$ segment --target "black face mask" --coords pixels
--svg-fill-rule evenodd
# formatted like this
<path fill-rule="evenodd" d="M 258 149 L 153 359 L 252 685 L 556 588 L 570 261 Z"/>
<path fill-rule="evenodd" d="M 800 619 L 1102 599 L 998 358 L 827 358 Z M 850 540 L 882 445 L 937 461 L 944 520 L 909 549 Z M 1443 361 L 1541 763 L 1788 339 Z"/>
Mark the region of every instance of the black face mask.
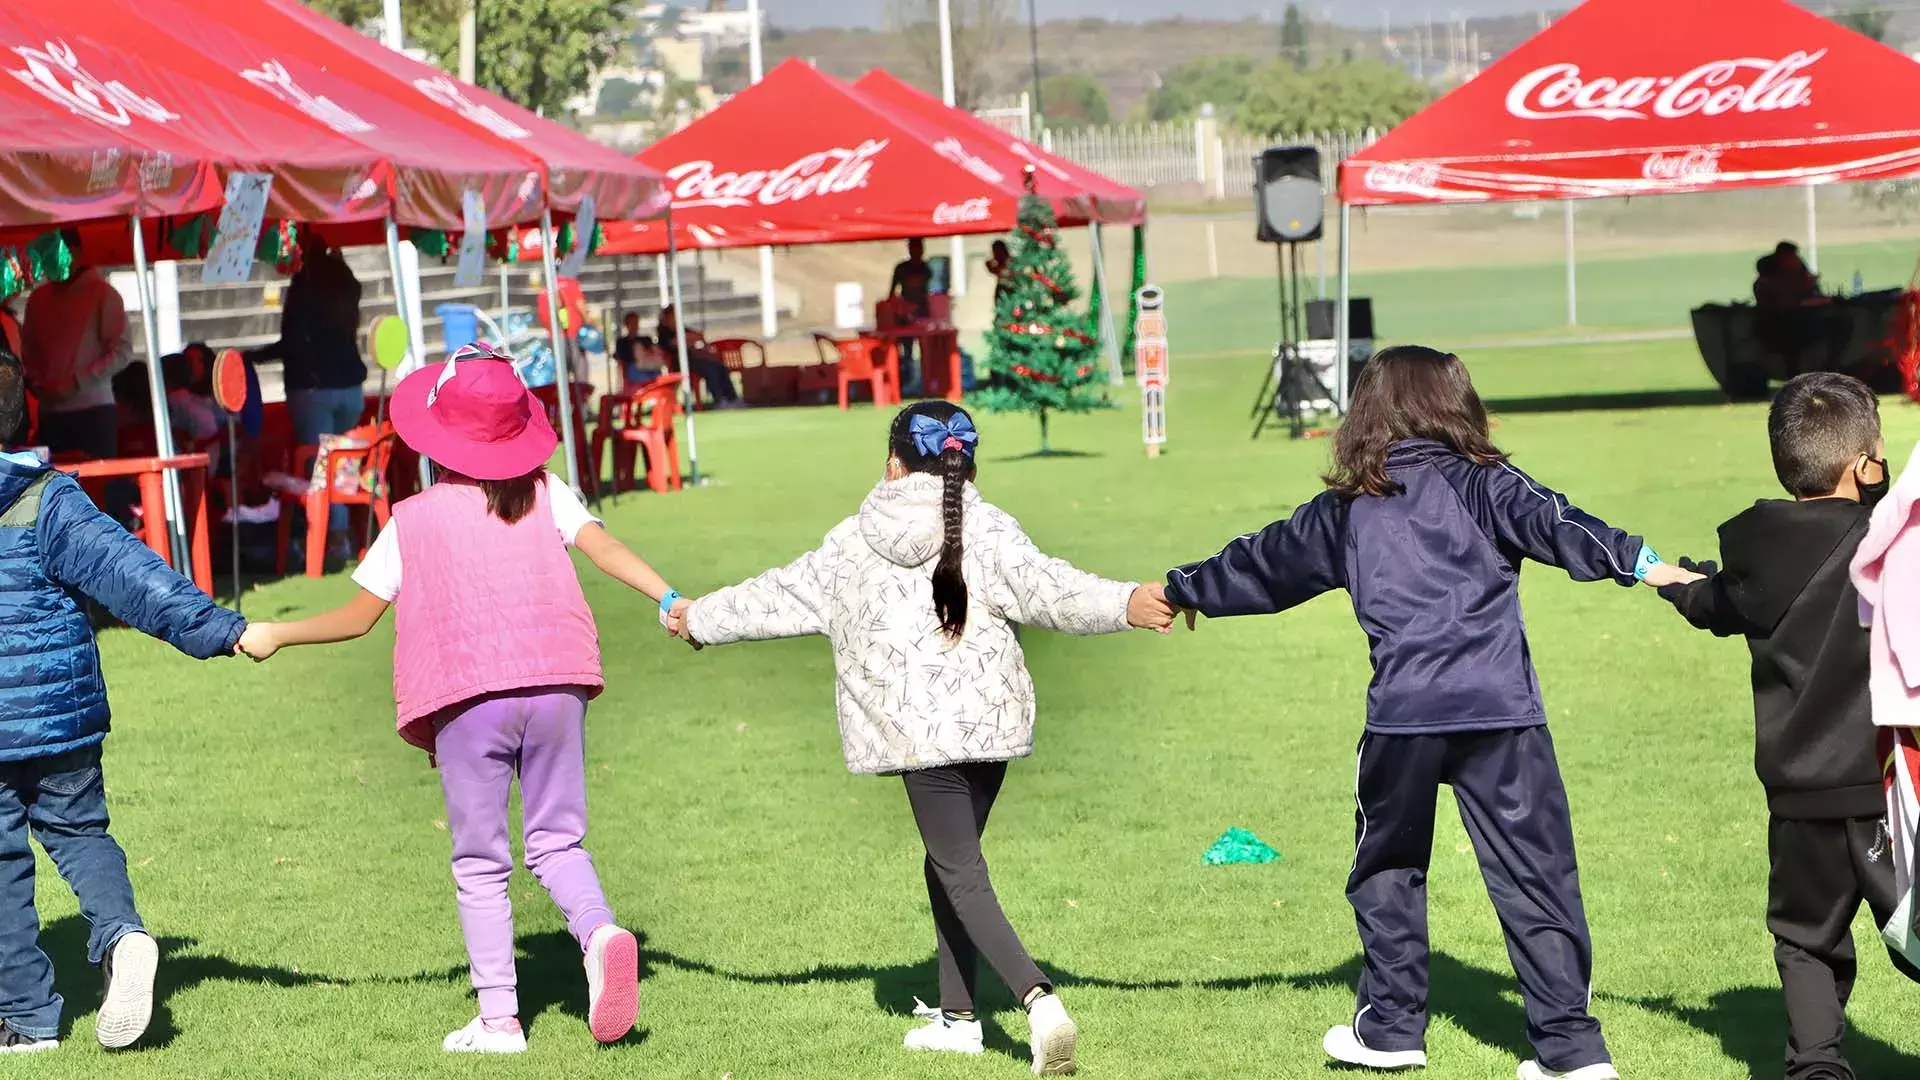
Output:
<path fill-rule="evenodd" d="M 1881 481 L 1869 484 L 1856 478 L 1862 505 L 1871 508 L 1883 499 L 1890 489 L 1890 473 L 1884 459 L 1876 459 L 1868 458 L 1869 463 L 1878 465 L 1882 475 Z"/>

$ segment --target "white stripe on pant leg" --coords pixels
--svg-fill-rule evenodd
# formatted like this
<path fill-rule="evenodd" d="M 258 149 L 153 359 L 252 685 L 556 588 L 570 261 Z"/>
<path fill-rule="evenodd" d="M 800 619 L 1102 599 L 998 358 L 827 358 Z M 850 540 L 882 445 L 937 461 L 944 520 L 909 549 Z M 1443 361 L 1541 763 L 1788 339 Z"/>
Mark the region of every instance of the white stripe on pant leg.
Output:
<path fill-rule="evenodd" d="M 1368 823 L 1360 791 L 1360 778 L 1365 748 L 1370 738 L 1370 732 L 1363 731 L 1363 736 L 1356 753 L 1354 792 L 1357 813 L 1361 822 L 1360 834 L 1356 841 L 1356 851 L 1349 873 L 1350 882 L 1357 871 L 1359 851 L 1364 842 L 1368 828 Z M 1358 1031 L 1361 1017 L 1372 1008 L 1370 1003 L 1358 1008 L 1354 1015 L 1352 1026 L 1355 1040 L 1364 1046 L 1364 1041 Z M 1364 959 L 1360 976 L 1361 985 L 1365 987 L 1365 967 Z"/>

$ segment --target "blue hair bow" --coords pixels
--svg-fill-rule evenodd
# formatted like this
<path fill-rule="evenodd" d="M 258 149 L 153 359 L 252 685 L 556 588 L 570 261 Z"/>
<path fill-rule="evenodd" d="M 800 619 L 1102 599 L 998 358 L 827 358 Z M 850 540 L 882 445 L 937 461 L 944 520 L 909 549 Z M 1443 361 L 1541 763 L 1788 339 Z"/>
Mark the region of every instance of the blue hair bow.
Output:
<path fill-rule="evenodd" d="M 909 432 L 918 451 L 925 457 L 938 457 L 950 444 L 957 445 L 969 459 L 974 455 L 979 435 L 967 414 L 957 412 L 945 422 L 924 414 L 914 414 L 909 421 Z"/>

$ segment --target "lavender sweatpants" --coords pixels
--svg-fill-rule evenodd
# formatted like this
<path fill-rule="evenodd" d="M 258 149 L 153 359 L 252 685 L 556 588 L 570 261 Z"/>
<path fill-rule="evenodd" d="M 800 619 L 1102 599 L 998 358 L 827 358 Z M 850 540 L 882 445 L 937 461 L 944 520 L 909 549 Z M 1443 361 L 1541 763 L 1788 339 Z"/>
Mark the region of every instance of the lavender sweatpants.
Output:
<path fill-rule="evenodd" d="M 500 693 L 482 697 L 438 724 L 435 751 L 445 796 L 459 912 L 481 1016 L 492 1019 L 517 1016 L 515 948 L 508 882 L 513 862 L 508 833 L 508 794 L 516 771 L 521 777 L 526 864 L 566 917 L 569 931 L 584 948 L 591 932 L 614 919 L 583 841 L 587 821 L 583 744 L 586 697 L 578 688 L 567 687 Z"/>

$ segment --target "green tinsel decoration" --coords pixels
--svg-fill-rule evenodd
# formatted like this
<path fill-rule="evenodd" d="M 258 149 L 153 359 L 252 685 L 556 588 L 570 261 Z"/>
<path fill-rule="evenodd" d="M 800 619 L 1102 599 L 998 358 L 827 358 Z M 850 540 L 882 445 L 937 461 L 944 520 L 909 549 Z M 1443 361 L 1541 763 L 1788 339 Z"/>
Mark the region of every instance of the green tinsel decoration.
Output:
<path fill-rule="evenodd" d="M 210 248 L 215 226 L 215 219 L 209 212 L 192 216 L 187 222 L 176 224 L 171 230 L 169 240 L 173 251 L 180 257 L 186 259 L 199 259 L 204 257 Z"/>
<path fill-rule="evenodd" d="M 0 301 L 25 290 L 27 286 L 24 261 L 18 249 L 13 247 L 8 247 L 0 251 Z"/>
<path fill-rule="evenodd" d="M 1144 224 L 1133 226 L 1133 261 L 1131 286 L 1129 292 L 1129 314 L 1123 332 L 1123 343 L 1121 354 L 1124 374 L 1130 376 L 1136 374 L 1135 340 L 1136 326 L 1139 315 L 1138 293 L 1146 284 L 1146 261 L 1145 228 Z"/>
<path fill-rule="evenodd" d="M 604 242 L 604 230 L 600 223 L 596 222 L 589 240 L 588 255 L 596 255 Z"/>
<path fill-rule="evenodd" d="M 574 223 L 570 221 L 563 224 L 559 230 L 555 254 L 557 259 L 567 255 L 572 251 L 574 244 Z"/>
<path fill-rule="evenodd" d="M 444 260 L 447 256 L 449 249 L 448 235 L 444 230 L 415 228 L 410 231 L 410 239 L 422 255 Z"/>
<path fill-rule="evenodd" d="M 37 283 L 66 280 L 70 275 L 72 267 L 72 254 L 59 230 L 40 235 L 27 248 L 27 273 L 31 280 Z"/>
<path fill-rule="evenodd" d="M 278 228 L 268 228 L 263 225 L 256 245 L 256 260 L 278 265 L 281 255 L 281 234 Z"/>

